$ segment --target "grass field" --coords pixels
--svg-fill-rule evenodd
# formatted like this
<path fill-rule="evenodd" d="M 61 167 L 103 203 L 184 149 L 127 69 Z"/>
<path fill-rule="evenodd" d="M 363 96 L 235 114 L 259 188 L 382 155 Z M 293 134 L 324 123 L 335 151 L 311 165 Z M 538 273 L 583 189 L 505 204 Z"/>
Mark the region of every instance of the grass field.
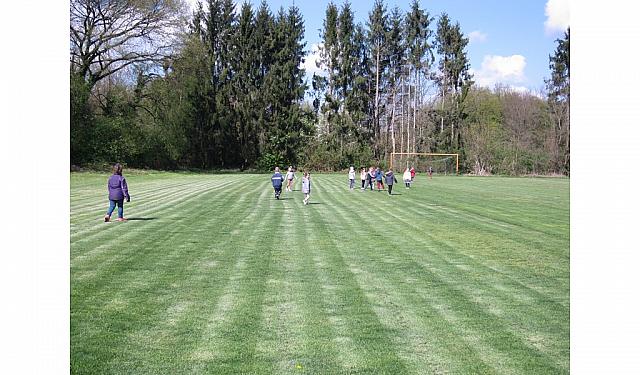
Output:
<path fill-rule="evenodd" d="M 417 374 L 556 374 L 569 372 L 569 179 L 524 178 L 418 177 L 414 188 L 406 190 L 401 182 L 394 187 L 394 195 L 373 191 L 347 190 L 346 174 L 313 175 L 311 205 L 303 206 L 299 179 L 294 192 L 283 193 L 284 200 L 274 200 L 268 175 L 148 173 L 129 174 L 125 171 L 133 201 L 125 206 L 126 223 L 103 223 L 102 218 L 107 207 L 106 175 L 71 173 L 71 316 L 71 373 L 157 374 L 198 373 L 348 374 L 357 373 Z"/>

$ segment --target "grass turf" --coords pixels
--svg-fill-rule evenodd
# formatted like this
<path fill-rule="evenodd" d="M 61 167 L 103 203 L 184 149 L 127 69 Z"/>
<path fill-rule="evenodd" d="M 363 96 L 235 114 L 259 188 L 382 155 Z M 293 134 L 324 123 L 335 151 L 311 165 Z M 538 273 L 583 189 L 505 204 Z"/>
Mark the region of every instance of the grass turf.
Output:
<path fill-rule="evenodd" d="M 406 190 L 401 182 L 394 186 L 394 196 L 375 191 L 349 191 L 345 174 L 313 175 L 310 205 L 303 206 L 299 179 L 293 192 L 283 192 L 281 201 L 274 200 L 268 175 L 143 173 L 126 174 L 133 200 L 125 206 L 126 223 L 104 223 L 102 219 L 107 208 L 106 175 L 82 173 L 71 174 L 71 373 L 234 373 L 323 374 L 350 373 L 555 374 L 569 372 L 569 179 L 433 177 L 418 176 L 413 188 Z"/>

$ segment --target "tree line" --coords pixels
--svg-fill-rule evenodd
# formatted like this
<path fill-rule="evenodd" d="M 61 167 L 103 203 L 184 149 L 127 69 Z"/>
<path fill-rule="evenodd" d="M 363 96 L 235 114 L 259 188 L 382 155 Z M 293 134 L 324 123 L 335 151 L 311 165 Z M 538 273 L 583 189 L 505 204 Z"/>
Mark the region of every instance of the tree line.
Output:
<path fill-rule="evenodd" d="M 406 13 L 396 7 L 389 11 L 382 0 L 375 1 L 364 25 L 356 22 L 349 2 L 327 5 L 321 33 L 319 72 L 305 83 L 304 19 L 295 5 L 273 13 L 264 0 L 255 10 L 249 2 L 236 9 L 232 0 L 206 0 L 189 15 L 179 0 L 72 0 L 70 38 L 71 122 L 71 162 L 77 166 L 119 161 L 131 166 L 156 168 L 243 169 L 270 169 L 276 165 L 300 165 L 319 170 L 337 170 L 353 165 L 386 165 L 391 152 L 441 152 L 461 154 L 461 170 L 480 174 L 569 173 L 569 30 L 550 58 L 550 78 L 546 81 L 547 95 L 545 99 L 499 86 L 491 90 L 475 87 L 466 52 L 467 40 L 460 28 L 447 14 L 431 15 L 414 0 Z"/>

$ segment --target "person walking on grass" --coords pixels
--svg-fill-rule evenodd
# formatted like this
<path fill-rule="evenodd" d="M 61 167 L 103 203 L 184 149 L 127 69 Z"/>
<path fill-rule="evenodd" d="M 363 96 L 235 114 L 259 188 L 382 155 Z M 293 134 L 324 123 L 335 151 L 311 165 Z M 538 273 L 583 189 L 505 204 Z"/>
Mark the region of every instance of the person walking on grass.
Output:
<path fill-rule="evenodd" d="M 416 171 L 414 167 L 412 166 L 410 170 L 411 182 L 413 182 L 416 174 Z"/>
<path fill-rule="evenodd" d="M 375 178 L 375 171 L 373 167 L 370 167 L 367 175 L 368 182 L 371 192 L 373 189 L 373 182 Z"/>
<path fill-rule="evenodd" d="M 429 166 L 428 171 L 429 179 L 432 179 L 433 170 L 431 166 Z"/>
<path fill-rule="evenodd" d="M 412 181 L 412 178 L 410 170 L 408 168 L 404 170 L 403 176 L 403 180 L 405 184 L 406 189 L 409 189 Z"/>
<path fill-rule="evenodd" d="M 303 203 L 306 205 L 308 204 L 310 197 L 310 184 L 311 186 L 310 179 L 310 173 L 305 171 L 303 176 L 302 183 L 302 191 L 304 195 Z"/>
<path fill-rule="evenodd" d="M 292 191 L 293 185 L 293 181 L 295 177 L 293 167 L 291 166 L 289 166 L 286 176 L 287 181 L 287 185 L 286 190 L 290 192 Z"/>
<path fill-rule="evenodd" d="M 377 168 L 376 169 L 375 176 L 377 184 L 377 190 L 379 191 L 384 190 L 383 176 L 383 172 L 381 171 L 379 167 Z"/>
<path fill-rule="evenodd" d="M 107 184 L 109 197 L 109 208 L 104 218 L 104 222 L 109 222 L 112 214 L 116 206 L 118 207 L 118 217 L 117 221 L 122 222 L 128 220 L 124 218 L 123 203 L 125 199 L 130 203 L 130 197 L 126 180 L 122 175 L 122 168 L 121 164 L 117 163 L 113 167 L 113 174 L 108 180 Z"/>
<path fill-rule="evenodd" d="M 284 182 L 284 177 L 280 172 L 280 171 L 279 167 L 275 167 L 274 173 L 271 178 L 273 188 L 274 188 L 275 199 L 279 199 L 281 192 L 282 186 L 283 180 Z"/>
<path fill-rule="evenodd" d="M 349 180 L 349 186 L 350 190 L 352 190 L 354 189 L 355 181 L 355 171 L 353 166 L 351 166 L 349 170 L 348 176 Z"/>
<path fill-rule="evenodd" d="M 361 190 L 364 191 L 365 189 L 365 184 L 367 179 L 367 175 L 366 168 L 362 167 L 361 170 L 360 174 L 361 182 Z"/>
<path fill-rule="evenodd" d="M 390 168 L 389 170 L 385 175 L 385 180 L 387 184 L 388 188 L 388 194 L 391 195 L 392 195 L 392 188 L 395 181 L 397 184 L 397 179 L 396 179 L 392 170 Z"/>

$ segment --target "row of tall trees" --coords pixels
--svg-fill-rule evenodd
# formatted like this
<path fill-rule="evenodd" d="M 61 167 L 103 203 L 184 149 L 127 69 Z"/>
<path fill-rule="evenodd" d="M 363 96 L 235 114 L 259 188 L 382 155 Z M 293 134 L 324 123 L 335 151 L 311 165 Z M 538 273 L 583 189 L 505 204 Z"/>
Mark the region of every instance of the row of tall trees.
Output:
<path fill-rule="evenodd" d="M 390 13 L 382 0 L 376 0 L 365 25 L 355 24 L 352 10 L 348 1 L 339 7 L 332 3 L 328 5 L 321 35 L 322 41 L 320 66 L 325 74 L 314 76 L 315 106 L 319 119 L 323 144 L 341 159 L 334 161 L 343 166 L 365 158 L 385 159 L 390 152 L 420 152 L 439 151 L 458 152 L 463 149 L 462 125 L 465 99 L 473 82 L 469 73 L 469 63 L 465 49 L 469 39 L 464 37 L 459 24 L 451 21 L 447 14 L 443 14 L 436 20 L 414 0 L 406 14 L 396 7 Z M 427 98 L 437 98 L 438 106 L 426 106 Z M 369 153 L 360 151 L 364 142 Z"/>
<path fill-rule="evenodd" d="M 163 42 L 168 39 L 147 31 L 167 28 L 166 19 L 180 20 L 181 10 L 171 2 L 142 0 L 125 2 L 112 1 L 73 0 L 70 8 L 82 10 L 72 21 L 71 40 L 81 39 L 71 47 L 72 110 L 72 162 L 79 163 L 104 160 L 125 160 L 131 164 L 161 168 L 183 166 L 202 168 L 245 168 L 259 165 L 270 166 L 286 162 L 297 163 L 303 145 L 314 132 L 312 111 L 303 105 L 305 90 L 303 63 L 305 52 L 303 19 L 297 7 L 282 8 L 274 16 L 264 1 L 256 11 L 246 2 L 237 13 L 232 0 L 209 0 L 199 4 L 183 31 L 178 28 L 179 22 L 173 23 L 172 36 L 175 40 L 170 50 Z M 82 36 L 96 34 L 97 30 L 120 35 L 121 41 L 101 48 L 97 43 L 83 41 Z M 151 14 L 163 20 L 139 17 L 140 30 L 112 21 L 119 13 L 125 13 L 125 19 L 138 20 L 130 15 Z M 87 54 L 86 49 L 105 50 L 112 58 L 108 62 L 99 54 Z M 110 81 L 104 91 L 95 85 L 102 81 Z M 154 51 L 153 56 L 139 51 L 137 46 Z M 128 76 L 116 76 L 119 70 L 128 72 Z M 120 51 L 121 46 L 127 46 L 134 52 Z M 94 17 L 102 20 L 92 23 Z M 155 15 L 162 10 L 163 16 Z"/>
<path fill-rule="evenodd" d="M 466 51 L 468 40 L 463 34 L 459 23 L 454 21 L 445 13 L 436 17 L 420 7 L 419 1 L 414 0 L 406 14 L 396 7 L 389 11 L 382 0 L 375 0 L 365 25 L 355 24 L 349 1 L 338 6 L 331 2 L 327 7 L 323 26 L 320 35 L 322 39 L 320 67 L 324 73 L 313 77 L 314 107 L 318 116 L 320 148 L 326 150 L 322 159 L 330 158 L 332 164 L 343 167 L 373 158 L 383 165 L 392 152 L 461 153 L 462 169 L 478 173 L 569 173 L 569 31 L 558 43 L 558 48 L 550 60 L 551 77 L 547 82 L 548 97 L 546 101 L 531 93 L 516 92 L 500 85 L 491 90 L 475 88 Z"/>
<path fill-rule="evenodd" d="M 247 2 L 236 8 L 232 0 L 205 0 L 191 13 L 177 0 L 72 0 L 70 38 L 71 114 L 71 163 L 82 164 L 119 161 L 135 166 L 159 168 L 250 168 L 269 169 L 276 165 L 296 164 L 315 169 L 340 169 L 352 165 L 385 164 L 391 152 L 441 152 L 461 154 L 462 170 L 478 173 L 569 173 L 569 30 L 550 59 L 551 77 L 546 81 L 547 99 L 501 87 L 490 90 L 474 87 L 466 51 L 468 42 L 459 25 L 446 14 L 432 15 L 415 0 L 405 13 L 397 7 L 388 10 L 383 0 L 375 0 L 364 24 L 356 22 L 350 3 L 328 3 L 321 32 L 319 74 L 314 74 L 310 82 L 305 82 L 304 20 L 296 6 L 272 12 L 264 1 L 255 9 Z"/>

